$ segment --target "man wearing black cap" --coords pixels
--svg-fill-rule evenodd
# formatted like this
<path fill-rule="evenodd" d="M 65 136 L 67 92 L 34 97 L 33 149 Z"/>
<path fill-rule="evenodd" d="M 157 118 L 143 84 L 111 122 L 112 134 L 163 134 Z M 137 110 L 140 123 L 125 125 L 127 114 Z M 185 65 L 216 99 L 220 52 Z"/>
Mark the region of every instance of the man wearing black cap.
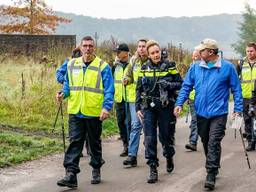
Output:
<path fill-rule="evenodd" d="M 119 156 L 124 157 L 128 155 L 128 148 L 129 134 L 131 126 L 130 119 L 130 115 L 129 108 L 126 96 L 127 96 L 126 90 L 126 86 L 122 85 L 125 70 L 129 62 L 129 49 L 127 44 L 123 43 L 117 46 L 113 51 L 115 51 L 117 56 L 117 57 L 114 63 L 113 70 L 114 81 L 115 91 L 115 96 L 114 96 L 116 112 L 117 120 L 118 125 L 121 139 L 123 143 L 123 150 Z"/>

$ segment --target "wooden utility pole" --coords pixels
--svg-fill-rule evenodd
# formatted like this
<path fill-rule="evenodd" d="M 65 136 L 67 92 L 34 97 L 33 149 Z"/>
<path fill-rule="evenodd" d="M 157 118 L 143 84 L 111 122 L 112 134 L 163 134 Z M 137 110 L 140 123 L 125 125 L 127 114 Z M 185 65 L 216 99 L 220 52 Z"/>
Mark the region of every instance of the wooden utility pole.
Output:
<path fill-rule="evenodd" d="M 96 48 L 97 48 L 98 42 L 99 37 L 97 32 L 96 31 L 94 35 Z"/>

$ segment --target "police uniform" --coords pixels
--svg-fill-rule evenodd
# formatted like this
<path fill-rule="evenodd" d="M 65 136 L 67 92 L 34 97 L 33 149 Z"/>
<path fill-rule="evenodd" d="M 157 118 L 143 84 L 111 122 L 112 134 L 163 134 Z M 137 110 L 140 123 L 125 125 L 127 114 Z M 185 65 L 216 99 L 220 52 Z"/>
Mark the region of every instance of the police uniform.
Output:
<path fill-rule="evenodd" d="M 172 158 L 175 153 L 171 138 L 171 131 L 174 131 L 176 118 L 173 114 L 173 110 L 176 97 L 176 91 L 180 89 L 182 83 L 182 79 L 175 66 L 176 63 L 163 60 L 158 64 L 153 64 L 151 60 L 148 60 L 144 65 L 143 63 L 140 73 L 136 89 L 136 111 L 142 111 L 144 116 L 143 127 L 144 132 L 145 156 L 147 160 L 147 164 L 151 167 L 158 167 L 157 148 L 157 126 L 159 129 L 159 139 L 162 145 L 163 149 L 163 154 L 166 159 L 172 161 Z M 167 166 L 167 171 L 171 172 L 173 168 L 170 171 Z"/>

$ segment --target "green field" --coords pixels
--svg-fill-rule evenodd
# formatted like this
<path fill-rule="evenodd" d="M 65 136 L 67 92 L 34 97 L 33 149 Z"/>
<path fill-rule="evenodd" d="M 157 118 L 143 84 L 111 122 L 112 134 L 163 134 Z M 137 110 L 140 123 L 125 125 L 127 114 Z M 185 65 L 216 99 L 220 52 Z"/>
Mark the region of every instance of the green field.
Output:
<path fill-rule="evenodd" d="M 56 83 L 55 76 L 55 68 L 50 65 L 52 64 L 39 64 L 29 60 L 24 59 L 17 61 L 5 61 L 0 64 L 0 167 L 4 167 L 30 160 L 38 158 L 42 156 L 62 151 L 63 150 L 61 132 L 61 128 L 60 119 L 57 123 L 55 132 L 52 134 L 52 127 L 57 111 L 57 106 L 55 102 L 55 95 L 56 91 L 60 90 L 61 86 Z M 103 137 L 115 134 L 119 131 L 118 130 L 115 119 L 112 114 L 112 117 L 103 123 Z M 66 110 L 64 110 L 65 133 L 68 134 L 67 117 Z M 66 108 L 66 104 L 64 101 L 64 109 Z"/>

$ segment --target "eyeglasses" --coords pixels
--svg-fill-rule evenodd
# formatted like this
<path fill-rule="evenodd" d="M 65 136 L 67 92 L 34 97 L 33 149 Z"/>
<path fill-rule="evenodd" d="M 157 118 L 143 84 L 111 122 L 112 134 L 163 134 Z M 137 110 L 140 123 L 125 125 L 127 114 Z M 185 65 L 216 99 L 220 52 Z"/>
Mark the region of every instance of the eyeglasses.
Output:
<path fill-rule="evenodd" d="M 85 47 L 93 48 L 93 45 L 89 44 L 90 45 L 84 44 L 83 43 L 82 47 L 87 48 Z"/>

